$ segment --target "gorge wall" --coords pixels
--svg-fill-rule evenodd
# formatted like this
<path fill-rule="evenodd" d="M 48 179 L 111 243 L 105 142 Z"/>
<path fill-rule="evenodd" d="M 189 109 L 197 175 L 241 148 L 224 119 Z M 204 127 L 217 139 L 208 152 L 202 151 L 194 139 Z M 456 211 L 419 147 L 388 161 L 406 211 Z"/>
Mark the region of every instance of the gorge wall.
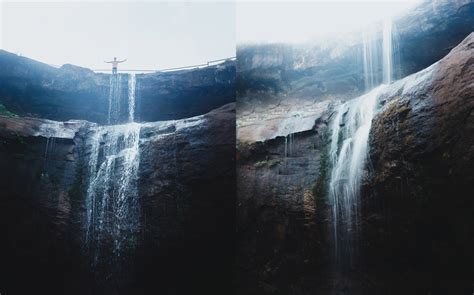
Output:
<path fill-rule="evenodd" d="M 0 247 L 0 257 L 3 267 L 0 273 L 1 293 L 30 294 L 32 289 L 50 294 L 149 294 L 156 289 L 165 294 L 188 294 L 202 289 L 211 294 L 224 294 L 232 283 L 234 248 L 233 229 L 235 222 L 235 98 L 234 90 L 235 68 L 233 60 L 199 69 L 162 73 L 136 75 L 120 74 L 112 76 L 69 65 L 57 69 L 29 59 L 0 51 L 0 92 L 0 164 L 2 168 L 0 180 L 0 230 L 5 241 Z"/>
<path fill-rule="evenodd" d="M 166 294 L 180 294 L 204 288 L 212 294 L 224 292 L 231 285 L 234 241 L 231 229 L 234 223 L 235 183 L 234 157 L 235 135 L 235 105 L 228 105 L 197 117 L 172 121 L 145 123 L 140 130 L 138 187 L 141 212 L 140 227 L 141 236 L 134 242 L 136 251 L 121 254 L 127 269 L 115 266 L 114 272 L 110 272 L 108 264 L 114 261 L 113 255 L 97 269 L 91 268 L 88 257 L 90 253 L 84 253 L 84 226 L 88 208 L 85 204 L 88 185 L 88 159 L 92 151 L 89 143 L 96 124 L 84 121 L 59 122 L 42 119 L 0 117 L 0 163 L 3 168 L 0 179 L 0 205 L 1 230 L 5 241 L 0 248 L 0 253 L 3 267 L 0 281 L 4 292 L 28 293 L 33 283 L 36 290 L 47 290 L 51 294 L 73 294 L 106 293 L 120 294 L 141 293 L 160 288 Z M 23 284 L 26 279 L 31 284 Z M 102 247 L 107 247 L 107 240 Z"/>
<path fill-rule="evenodd" d="M 361 44 L 356 42 L 350 46 L 330 45 L 323 48 L 307 48 L 285 45 L 264 45 L 240 47 L 238 51 L 237 106 L 238 142 L 237 183 L 238 195 L 238 270 L 239 294 L 372 294 L 467 293 L 472 286 L 472 259 L 468 249 L 472 247 L 472 179 L 471 134 L 473 47 L 474 18 L 472 1 L 437 1 L 433 4 L 425 2 L 393 23 L 398 29 L 400 62 L 394 73 L 400 78 L 414 74 L 390 85 L 378 98 L 381 111 L 374 120 L 370 135 L 370 154 L 366 170 L 362 173 L 361 244 L 360 262 L 350 276 L 344 278 L 332 273 L 328 250 L 331 246 L 329 228 L 330 210 L 327 197 L 329 171 L 328 156 L 328 127 L 334 118 L 334 106 L 343 101 L 359 96 L 364 90 Z M 291 145 L 294 153 L 288 154 Z"/>
<path fill-rule="evenodd" d="M 441 60 L 427 69 L 413 76 L 393 84 L 390 91 L 380 102 L 384 105 L 374 121 L 370 141 L 370 165 L 365 185 L 364 220 L 363 228 L 367 228 L 366 237 L 372 243 L 366 245 L 367 256 L 371 259 L 370 263 L 382 274 L 382 269 L 391 269 L 392 273 L 387 274 L 393 281 L 392 288 L 401 290 L 401 281 L 419 287 L 418 292 L 433 292 L 461 294 L 471 292 L 473 275 L 472 268 L 474 264 L 470 250 L 473 246 L 473 218 L 474 138 L 474 86 L 472 82 L 474 77 L 474 33 L 471 33 L 466 39 Z"/>
<path fill-rule="evenodd" d="M 318 118 L 331 102 L 350 99 L 359 96 L 366 90 L 364 86 L 363 32 L 336 38 L 330 38 L 305 44 L 284 44 L 242 45 L 237 47 L 237 74 L 236 86 L 238 97 L 237 113 L 239 129 L 238 136 L 241 141 L 260 141 L 289 134 L 277 129 L 282 118 L 309 116 L 314 120 Z M 434 63 L 444 56 L 474 30 L 474 2 L 470 0 L 464 1 L 423 1 L 405 14 L 393 19 L 394 51 L 393 63 L 394 78 L 399 79 L 423 69 Z M 374 36 L 374 46 L 380 48 L 382 40 L 382 24 L 373 24 Z M 265 132 L 255 128 L 262 121 L 267 124 Z M 381 62 L 376 68 L 375 74 L 382 75 L 382 66 Z"/>
<path fill-rule="evenodd" d="M 102 124 L 107 124 L 108 104 L 111 84 L 109 74 L 96 73 L 88 69 L 70 65 L 64 65 L 58 69 L 43 63 L 0 50 L 0 102 L 10 111 L 21 116 L 27 116 L 62 121 L 73 119 L 85 120 Z M 227 61 L 220 64 L 203 68 L 168 72 L 162 72 L 147 74 L 137 74 L 136 113 L 137 121 L 144 122 L 180 119 L 204 114 L 221 106 L 235 101 L 235 91 L 234 87 L 235 73 L 235 61 Z M 128 80 L 126 74 L 121 74 L 119 85 L 121 110 L 119 116 L 122 122 L 126 122 L 127 114 L 127 107 Z"/>

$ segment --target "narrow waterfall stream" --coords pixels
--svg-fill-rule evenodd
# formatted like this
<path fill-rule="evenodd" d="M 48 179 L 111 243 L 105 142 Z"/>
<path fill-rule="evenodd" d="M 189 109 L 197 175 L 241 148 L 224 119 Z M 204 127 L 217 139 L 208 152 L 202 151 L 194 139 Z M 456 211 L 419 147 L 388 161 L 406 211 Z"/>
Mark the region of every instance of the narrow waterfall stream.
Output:
<path fill-rule="evenodd" d="M 336 264 L 350 264 L 357 246 L 358 217 L 359 213 L 359 192 L 363 169 L 365 165 L 368 145 L 368 139 L 372 122 L 376 109 L 377 98 L 384 85 L 375 88 L 368 93 L 350 101 L 340 106 L 333 121 L 330 150 L 330 162 L 332 169 L 330 177 L 330 189 L 329 193 L 332 205 L 334 243 Z"/>
<path fill-rule="evenodd" d="M 109 85 L 109 89 L 108 112 L 108 117 L 107 124 L 113 124 L 119 120 L 121 108 L 122 83 L 122 74 L 114 74 L 116 75 L 111 75 Z"/>
<path fill-rule="evenodd" d="M 93 266 L 102 265 L 101 258 L 112 252 L 112 257 L 120 257 L 125 251 L 133 249 L 136 245 L 140 229 L 140 209 L 138 197 L 137 180 L 140 155 L 139 154 L 139 145 L 141 125 L 134 122 L 136 75 L 128 75 L 128 117 L 129 123 L 117 125 L 101 126 L 95 127 L 90 145 L 90 154 L 88 163 L 89 171 L 89 179 L 86 202 L 87 213 L 86 220 L 86 243 L 88 251 L 93 256 Z M 109 123 L 117 122 L 120 112 L 120 75 L 112 75 L 109 103 Z"/>
<path fill-rule="evenodd" d="M 360 187 L 363 176 L 368 150 L 368 142 L 373 118 L 377 110 L 377 101 L 381 92 L 392 80 L 393 71 L 392 66 L 392 28 L 390 20 L 383 23 L 382 36 L 382 46 L 377 46 L 373 29 L 364 34 L 363 51 L 364 73 L 366 94 L 351 100 L 341 105 L 336 111 L 331 127 L 332 131 L 329 155 L 331 170 L 329 185 L 329 197 L 332 209 L 332 225 L 335 267 L 339 271 L 348 271 L 354 265 L 358 249 L 359 216 L 360 212 Z M 379 69 L 380 63 L 383 67 L 381 73 Z"/>
<path fill-rule="evenodd" d="M 129 74 L 128 87 L 128 121 L 130 122 L 134 122 L 135 104 L 136 84 L 136 78 L 135 74 L 131 73 L 133 74 Z"/>

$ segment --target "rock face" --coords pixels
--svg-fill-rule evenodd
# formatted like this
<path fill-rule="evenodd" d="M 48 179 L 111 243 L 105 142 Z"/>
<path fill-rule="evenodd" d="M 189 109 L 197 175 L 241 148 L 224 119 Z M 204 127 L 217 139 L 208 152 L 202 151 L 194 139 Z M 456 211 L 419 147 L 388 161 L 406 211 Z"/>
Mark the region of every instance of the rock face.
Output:
<path fill-rule="evenodd" d="M 459 294 L 470 292 L 473 277 L 472 268 L 474 263 L 470 252 L 473 246 L 473 227 L 474 149 L 474 35 L 473 33 L 439 62 L 403 83 L 394 83 L 392 92 L 382 100 L 385 104 L 378 116 L 374 119 L 370 142 L 370 159 L 373 166 L 365 188 L 367 195 L 365 206 L 365 224 L 367 239 L 372 242 L 367 248 L 368 255 L 381 270 L 389 265 L 393 272 L 390 276 L 406 277 L 423 292 L 443 291 Z M 430 277 L 424 276 L 429 271 Z"/>
<path fill-rule="evenodd" d="M 441 294 L 445 293 L 462 294 L 471 292 L 474 262 L 471 253 L 473 246 L 473 159 L 474 59 L 474 33 L 470 35 L 440 61 L 425 69 L 389 85 L 379 98 L 379 113 L 373 121 L 370 138 L 370 153 L 361 196 L 360 237 L 360 260 L 346 277 L 342 278 L 333 272 L 327 259 L 330 255 L 327 229 L 329 216 L 326 197 L 328 170 L 326 155 L 328 139 L 325 130 L 332 118 L 331 105 L 322 111 L 311 129 L 287 136 L 292 137 L 295 155 L 285 158 L 285 137 L 278 137 L 261 142 L 239 138 L 237 171 L 238 211 L 238 275 L 239 294 L 355 294 Z M 254 113 L 245 113 L 253 116 L 265 111 L 264 105 L 257 101 Z"/>
<path fill-rule="evenodd" d="M 161 73 L 137 75 L 137 112 L 136 116 L 138 120 L 147 122 L 154 121 L 172 120 L 186 118 L 204 114 L 212 110 L 229 103 L 235 102 L 235 61 L 228 61 L 221 64 L 200 69 L 187 70 Z"/>
<path fill-rule="evenodd" d="M 311 130 L 263 142 L 238 144 L 237 194 L 238 198 L 237 209 L 237 240 L 238 294 L 294 294 L 306 278 L 308 269 L 319 270 L 326 262 L 324 258 L 328 256 L 321 245 L 325 242 L 325 229 L 322 225 L 325 221 L 317 216 L 325 216 L 326 209 L 322 185 L 316 181 L 326 168 L 324 161 L 325 154 L 324 147 L 329 111 L 312 126 Z"/>
<path fill-rule="evenodd" d="M 73 119 L 86 120 L 102 124 L 107 123 L 111 83 L 109 74 L 95 73 L 88 69 L 70 65 L 65 65 L 58 69 L 45 64 L 4 51 L 0 49 L 0 101 L 8 110 L 21 116 L 26 116 L 44 118 L 61 121 Z M 180 119 L 203 114 L 228 103 L 235 101 L 234 81 L 235 77 L 235 61 L 227 61 L 220 64 L 199 69 L 186 70 L 137 75 L 136 104 L 135 118 L 141 121 L 156 121 Z M 126 122 L 128 115 L 127 111 L 128 83 L 128 74 L 120 74 L 118 86 L 120 106 L 119 122 Z"/>
<path fill-rule="evenodd" d="M 150 290 L 170 290 L 168 294 L 191 294 L 201 290 L 205 293 L 216 294 L 226 294 L 231 288 L 234 260 L 235 234 L 231 229 L 235 227 L 235 104 L 229 104 L 204 115 L 170 124 L 152 123 L 142 128 L 141 161 L 140 166 L 139 187 L 144 210 L 144 223 L 148 231 L 146 236 L 142 259 L 142 267 L 145 271 L 145 275 L 138 278 L 140 285 Z M 157 274 L 160 279 L 157 283 Z"/>
<path fill-rule="evenodd" d="M 296 112 L 307 108 L 324 109 L 330 101 L 351 99 L 360 95 L 364 92 L 363 36 L 355 34 L 345 38 L 324 40 L 316 44 L 303 44 L 297 45 L 279 44 L 240 46 L 237 51 L 237 74 L 236 86 L 238 97 L 237 115 L 239 127 L 243 129 L 238 138 L 243 141 L 251 141 L 269 139 L 285 134 L 264 133 L 255 135 L 254 126 L 255 118 L 275 129 L 277 122 L 290 117 Z M 394 57 L 394 78 L 398 79 L 426 68 L 440 59 L 474 30 L 474 3 L 470 1 L 444 1 L 424 1 L 408 13 L 394 20 L 393 24 L 395 40 Z M 377 30 L 375 43 L 381 48 L 381 25 Z M 382 77 L 382 66 L 374 73 Z M 315 118 L 322 114 L 318 113 Z"/>
<path fill-rule="evenodd" d="M 83 272 L 79 246 L 71 246 L 71 241 L 78 241 L 70 234 L 79 230 L 78 212 L 82 209 L 75 193 L 79 189 L 77 174 L 81 164 L 80 147 L 86 126 L 91 125 L 85 122 L 58 122 L 40 119 L 0 117 L 0 164 L 2 168 L 0 180 L 0 231 L 3 236 L 3 242 L 0 247 L 0 258 L 4 267 L 1 271 L 0 283 L 5 292 L 17 292 L 25 295 L 34 284 L 36 290 L 50 290 L 54 295 L 68 291 L 74 292 L 83 290 L 78 281 L 87 280 L 87 272 Z M 56 278 L 61 278 L 65 285 L 57 284 Z M 32 284 L 23 284 L 25 279 Z"/>
<path fill-rule="evenodd" d="M 87 188 L 87 179 L 90 131 L 96 124 L 83 121 L 60 122 L 41 119 L 0 117 L 0 162 L 2 169 L 0 180 L 0 231 L 4 236 L 0 251 L 0 258 L 3 267 L 0 273 L 0 284 L 5 293 L 28 294 L 33 285 L 36 291 L 52 294 L 148 294 L 153 290 L 161 290 L 166 294 L 189 294 L 197 290 L 205 290 L 210 294 L 221 294 L 230 288 L 233 265 L 233 232 L 228 230 L 234 226 L 235 207 L 235 105 L 230 104 L 200 116 L 181 120 L 142 124 L 140 137 L 139 194 L 142 216 L 140 222 L 143 236 L 130 263 L 131 267 L 120 272 L 106 275 L 101 269 L 92 269 L 81 246 L 85 211 L 85 195 Z"/>

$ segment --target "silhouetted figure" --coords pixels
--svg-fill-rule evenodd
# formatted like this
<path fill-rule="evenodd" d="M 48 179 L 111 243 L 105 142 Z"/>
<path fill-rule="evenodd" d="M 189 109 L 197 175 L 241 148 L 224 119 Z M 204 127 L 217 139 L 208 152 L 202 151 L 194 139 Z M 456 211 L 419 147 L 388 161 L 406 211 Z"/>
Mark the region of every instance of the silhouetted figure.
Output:
<path fill-rule="evenodd" d="M 117 74 L 117 70 L 118 64 L 126 61 L 126 59 L 122 60 L 123 61 L 118 61 L 116 56 L 115 58 L 114 56 L 114 60 L 112 61 L 108 61 L 110 62 L 105 61 L 105 63 L 111 63 L 112 65 L 112 74 Z"/>

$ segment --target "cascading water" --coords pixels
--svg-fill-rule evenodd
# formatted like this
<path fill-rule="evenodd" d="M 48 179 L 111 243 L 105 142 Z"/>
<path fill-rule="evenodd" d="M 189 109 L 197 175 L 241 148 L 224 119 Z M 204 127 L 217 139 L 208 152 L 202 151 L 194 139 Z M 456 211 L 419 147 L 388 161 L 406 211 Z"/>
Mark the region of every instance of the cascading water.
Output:
<path fill-rule="evenodd" d="M 365 91 L 368 91 L 373 88 L 380 83 L 377 73 L 378 73 L 379 63 L 379 59 L 378 55 L 379 49 L 378 45 L 376 41 L 376 32 L 373 28 L 369 28 L 368 30 L 363 33 L 363 63 L 364 75 Z"/>
<path fill-rule="evenodd" d="M 122 81 L 122 74 L 115 74 L 110 76 L 109 89 L 108 113 L 108 124 L 112 124 L 118 122 L 120 116 L 121 106 L 122 84 L 121 79 Z"/>
<path fill-rule="evenodd" d="M 86 242 L 87 248 L 92 257 L 94 266 L 101 264 L 101 258 L 106 256 L 119 257 L 126 251 L 135 248 L 140 230 L 140 209 L 138 197 L 137 181 L 140 155 L 139 154 L 139 145 L 141 125 L 134 122 L 135 91 L 136 80 L 134 75 L 129 75 L 128 108 L 129 123 L 120 125 L 100 126 L 94 128 L 90 145 L 89 168 L 89 183 L 87 191 L 86 206 L 87 210 L 86 219 Z M 115 106 L 120 104 L 115 101 L 120 99 L 120 92 L 115 89 L 111 90 L 109 110 L 113 110 Z M 121 82 L 115 75 L 111 75 L 111 87 L 117 82 Z M 109 116 L 109 120 L 114 119 L 114 116 Z"/>
<path fill-rule="evenodd" d="M 128 104 L 129 108 L 128 113 L 128 121 L 130 122 L 134 122 L 135 104 L 135 95 L 136 89 L 135 91 L 136 85 L 136 77 L 133 73 L 129 75 L 128 86 Z"/>
<path fill-rule="evenodd" d="M 369 91 L 375 87 L 383 83 L 388 85 L 393 79 L 394 74 L 393 69 L 393 58 L 395 54 L 394 50 L 397 44 L 393 44 L 393 28 L 391 19 L 387 19 L 382 22 L 381 30 L 377 30 L 372 27 L 363 32 L 363 38 L 362 42 L 364 78 L 365 91 Z M 381 39 L 381 43 L 376 41 Z"/>
<path fill-rule="evenodd" d="M 383 22 L 383 84 L 387 84 L 391 83 L 393 74 L 393 63 L 392 58 L 393 54 L 392 49 L 392 23 L 391 19 L 388 19 Z"/>
<path fill-rule="evenodd" d="M 375 88 L 366 94 L 350 101 L 340 106 L 333 121 L 330 151 L 330 162 L 332 169 L 330 177 L 330 189 L 329 193 L 332 204 L 333 226 L 334 243 L 336 263 L 341 264 L 351 263 L 357 242 L 357 238 L 359 207 L 359 190 L 367 153 L 368 139 L 373 117 L 376 110 L 377 97 L 384 85 Z"/>
<path fill-rule="evenodd" d="M 392 65 L 392 26 L 390 20 L 383 23 L 383 34 L 381 50 L 375 41 L 375 34 L 372 29 L 364 35 L 363 52 L 365 86 L 367 93 L 343 104 L 337 109 L 332 124 L 332 133 L 329 154 L 331 170 L 329 185 L 329 193 L 332 209 L 332 228 L 333 234 L 335 267 L 340 271 L 347 271 L 354 265 L 358 247 L 359 216 L 360 210 L 360 186 L 365 166 L 368 148 L 368 140 L 373 118 L 376 112 L 377 99 L 380 93 L 392 79 L 393 74 Z M 382 71 L 378 70 L 378 64 L 382 64 Z M 380 84 L 383 80 L 387 84 Z"/>

